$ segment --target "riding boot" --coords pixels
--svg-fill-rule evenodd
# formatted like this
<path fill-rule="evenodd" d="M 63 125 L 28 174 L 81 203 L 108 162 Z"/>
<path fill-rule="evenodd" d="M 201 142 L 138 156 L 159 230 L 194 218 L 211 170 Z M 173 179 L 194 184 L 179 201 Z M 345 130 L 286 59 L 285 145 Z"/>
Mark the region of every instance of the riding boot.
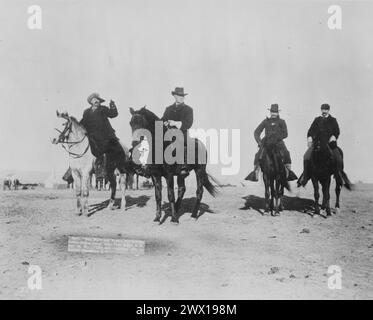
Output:
<path fill-rule="evenodd" d="M 252 182 L 257 182 L 259 177 L 260 166 L 259 165 L 255 165 L 254 170 L 250 173 L 249 174 L 245 179 L 245 180 L 254 181 Z"/>
<path fill-rule="evenodd" d="M 309 160 L 304 160 L 304 170 L 302 174 L 298 180 L 297 185 L 298 187 L 302 186 L 305 187 L 309 179 L 309 172 L 308 174 L 309 168 Z"/>
<path fill-rule="evenodd" d="M 287 164 L 285 164 L 286 172 L 287 181 L 293 181 L 298 179 L 298 178 L 295 173 L 291 170 L 291 164 L 289 163 Z"/>

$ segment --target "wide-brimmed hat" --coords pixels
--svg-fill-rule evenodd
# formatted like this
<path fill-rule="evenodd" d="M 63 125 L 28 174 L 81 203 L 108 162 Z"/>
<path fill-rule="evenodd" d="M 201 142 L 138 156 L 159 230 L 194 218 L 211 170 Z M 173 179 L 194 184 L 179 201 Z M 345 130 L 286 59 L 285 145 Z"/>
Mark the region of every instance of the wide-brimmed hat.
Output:
<path fill-rule="evenodd" d="M 185 96 L 189 93 L 184 93 L 184 88 L 180 87 L 176 87 L 174 91 L 172 91 L 172 95 Z"/>
<path fill-rule="evenodd" d="M 271 113 L 272 112 L 278 113 L 280 110 L 278 104 L 272 104 L 270 108 L 268 109 Z"/>
<path fill-rule="evenodd" d="M 101 98 L 99 94 L 97 93 L 93 93 L 89 95 L 87 99 L 88 103 L 91 104 L 91 100 L 94 98 L 98 99 L 100 102 L 104 102 L 105 100 Z"/>
<path fill-rule="evenodd" d="M 321 110 L 330 110 L 330 105 L 325 103 L 321 105 Z"/>

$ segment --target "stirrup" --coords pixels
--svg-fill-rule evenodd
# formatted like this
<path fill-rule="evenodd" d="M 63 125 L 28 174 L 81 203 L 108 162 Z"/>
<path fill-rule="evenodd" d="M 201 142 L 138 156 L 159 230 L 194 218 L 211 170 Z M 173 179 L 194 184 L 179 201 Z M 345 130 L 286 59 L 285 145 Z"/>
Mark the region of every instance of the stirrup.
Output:
<path fill-rule="evenodd" d="M 288 170 L 287 181 L 293 181 L 298 179 L 298 178 L 295 173 L 291 170 L 287 169 Z"/>
<path fill-rule="evenodd" d="M 250 181 L 257 182 L 258 180 L 255 170 L 251 172 L 250 172 L 248 176 L 244 179 Z"/>
<path fill-rule="evenodd" d="M 305 187 L 306 183 L 307 185 L 308 180 L 305 179 L 304 174 L 305 173 L 302 173 L 297 182 L 297 187 Z"/>

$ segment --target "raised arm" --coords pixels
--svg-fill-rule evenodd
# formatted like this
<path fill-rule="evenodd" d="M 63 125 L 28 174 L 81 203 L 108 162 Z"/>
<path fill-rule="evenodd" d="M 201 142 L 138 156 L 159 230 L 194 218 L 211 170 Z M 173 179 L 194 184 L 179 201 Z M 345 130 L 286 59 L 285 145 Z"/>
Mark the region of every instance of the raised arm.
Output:
<path fill-rule="evenodd" d="M 114 101 L 111 100 L 109 105 L 110 107 L 110 108 L 103 106 L 103 113 L 109 118 L 114 118 L 118 116 L 118 113 L 117 108 L 114 102 Z"/>

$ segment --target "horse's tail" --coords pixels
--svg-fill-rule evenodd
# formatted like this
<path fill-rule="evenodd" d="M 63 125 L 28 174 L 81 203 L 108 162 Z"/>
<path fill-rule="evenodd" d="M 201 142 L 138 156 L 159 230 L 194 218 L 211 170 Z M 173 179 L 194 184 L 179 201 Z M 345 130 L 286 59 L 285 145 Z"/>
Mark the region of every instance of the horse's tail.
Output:
<path fill-rule="evenodd" d="M 219 182 L 211 175 L 204 171 L 203 174 L 202 178 L 203 180 L 203 185 L 210 194 L 211 195 L 214 197 L 215 197 L 219 194 L 219 190 L 217 186 L 219 186 Z M 212 184 L 213 181 L 216 185 Z"/>
<path fill-rule="evenodd" d="M 286 174 L 284 178 L 283 177 L 281 182 L 285 189 L 288 189 L 286 190 L 291 191 L 291 188 L 289 182 L 286 177 Z"/>
<path fill-rule="evenodd" d="M 350 181 L 347 175 L 344 171 L 341 171 L 342 178 L 344 183 L 345 188 L 349 190 L 350 191 L 354 190 L 353 189 L 353 185 Z"/>

